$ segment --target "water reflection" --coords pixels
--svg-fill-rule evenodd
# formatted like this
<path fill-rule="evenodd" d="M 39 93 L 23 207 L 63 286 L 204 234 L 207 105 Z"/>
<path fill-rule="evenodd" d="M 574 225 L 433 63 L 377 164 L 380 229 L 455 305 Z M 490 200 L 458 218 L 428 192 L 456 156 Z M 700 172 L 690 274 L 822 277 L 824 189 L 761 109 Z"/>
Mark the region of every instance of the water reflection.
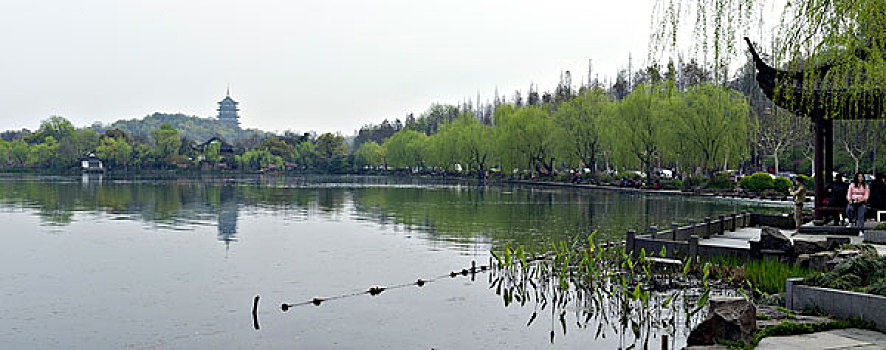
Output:
<path fill-rule="evenodd" d="M 666 226 L 675 221 L 681 222 L 750 208 L 745 204 L 678 197 L 652 196 L 604 191 L 587 191 L 564 189 L 545 189 L 515 186 L 490 186 L 419 184 L 412 180 L 406 183 L 393 183 L 377 179 L 343 182 L 328 181 L 314 182 L 298 178 L 243 180 L 232 179 L 145 181 L 113 181 L 90 175 L 78 183 L 56 179 L 0 180 L 0 206 L 31 208 L 45 225 L 65 226 L 70 224 L 78 213 L 89 213 L 117 220 L 138 220 L 161 229 L 186 230 L 201 226 L 217 226 L 217 238 L 227 249 L 238 240 L 238 221 L 241 215 L 281 215 L 292 221 L 311 219 L 338 221 L 351 219 L 375 224 L 447 246 L 466 250 L 489 244 L 495 247 L 511 242 L 541 248 L 558 241 L 579 242 L 596 229 L 601 240 L 620 240 L 627 229 L 656 225 Z"/>
<path fill-rule="evenodd" d="M 238 204 L 235 197 L 236 193 L 233 186 L 222 186 L 219 188 L 218 223 L 218 240 L 225 243 L 226 257 L 230 247 L 230 242 L 237 242 L 237 235 Z"/>

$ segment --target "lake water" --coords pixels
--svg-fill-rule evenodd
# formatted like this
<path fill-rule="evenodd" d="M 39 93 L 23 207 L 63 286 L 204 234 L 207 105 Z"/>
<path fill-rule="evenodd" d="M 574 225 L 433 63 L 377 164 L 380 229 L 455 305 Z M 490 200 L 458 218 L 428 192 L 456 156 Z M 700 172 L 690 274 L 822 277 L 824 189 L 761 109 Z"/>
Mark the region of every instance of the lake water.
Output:
<path fill-rule="evenodd" d="M 507 307 L 490 287 L 487 274 L 440 278 L 424 285 L 389 289 L 376 296 L 362 294 L 281 311 L 280 305 L 361 292 L 373 286 L 406 285 L 420 278 L 430 280 L 470 266 L 472 261 L 486 265 L 490 250 L 519 243 L 540 252 L 556 241 L 583 241 L 595 229 L 600 240 L 622 240 L 625 230 L 749 209 L 747 203 L 601 191 L 429 182 L 413 179 L 343 177 L 319 179 L 285 178 L 146 180 L 117 181 L 88 178 L 0 178 L 0 267 L 0 348 L 137 348 L 337 348 L 348 349 L 613 348 L 632 345 L 634 338 L 605 324 L 602 337 L 570 322 L 564 329 L 544 312 L 528 327 L 532 307 L 512 304 Z M 257 316 L 260 329 L 255 329 L 251 312 L 255 295 L 261 295 Z M 550 334 L 554 328 L 558 333 L 552 344 Z"/>

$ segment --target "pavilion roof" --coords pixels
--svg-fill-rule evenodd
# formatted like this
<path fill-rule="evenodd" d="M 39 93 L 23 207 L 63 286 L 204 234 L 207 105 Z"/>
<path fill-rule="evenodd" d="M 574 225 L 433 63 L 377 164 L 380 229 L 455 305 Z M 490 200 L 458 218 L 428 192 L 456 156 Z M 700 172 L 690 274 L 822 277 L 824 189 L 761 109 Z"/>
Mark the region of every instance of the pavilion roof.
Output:
<path fill-rule="evenodd" d="M 748 38 L 744 38 L 747 42 L 758 72 L 756 76 L 756 80 L 766 96 L 772 100 L 776 105 L 801 115 L 805 115 L 814 118 L 820 118 L 844 120 L 867 119 L 879 119 L 886 118 L 884 114 L 884 100 L 886 100 L 886 90 L 877 86 L 852 85 L 836 87 L 830 86 L 824 79 L 827 74 L 835 65 L 829 64 L 824 64 L 810 68 L 805 71 L 781 70 L 770 66 L 763 61 Z"/>

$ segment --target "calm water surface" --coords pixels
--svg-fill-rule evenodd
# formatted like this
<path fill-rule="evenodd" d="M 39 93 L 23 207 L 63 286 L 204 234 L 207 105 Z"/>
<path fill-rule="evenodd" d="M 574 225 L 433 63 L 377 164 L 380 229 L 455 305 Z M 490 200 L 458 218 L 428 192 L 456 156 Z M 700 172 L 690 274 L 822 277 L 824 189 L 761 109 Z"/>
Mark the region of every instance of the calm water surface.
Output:
<path fill-rule="evenodd" d="M 3 242 L 0 263 L 0 348 L 328 348 L 458 349 L 489 348 L 613 348 L 632 345 L 634 339 L 606 325 L 602 336 L 570 324 L 564 333 L 551 315 L 542 315 L 530 326 L 525 325 L 533 310 L 513 304 L 507 307 L 489 286 L 486 275 L 439 279 L 424 286 L 388 290 L 378 296 L 361 295 L 280 311 L 280 304 L 363 291 L 374 285 L 391 286 L 436 277 L 469 266 L 473 260 L 486 264 L 490 251 L 511 242 L 543 250 L 556 241 L 582 241 L 595 229 L 600 240 L 622 240 L 625 230 L 748 209 L 747 203 L 583 190 L 431 183 L 415 180 L 344 177 L 319 181 L 292 178 L 137 181 L 49 178 L 0 180 L 0 222 Z M 252 304 L 254 295 L 262 295 L 258 311 L 259 330 L 253 329 Z M 550 338 L 552 328 L 558 333 L 552 345 Z"/>

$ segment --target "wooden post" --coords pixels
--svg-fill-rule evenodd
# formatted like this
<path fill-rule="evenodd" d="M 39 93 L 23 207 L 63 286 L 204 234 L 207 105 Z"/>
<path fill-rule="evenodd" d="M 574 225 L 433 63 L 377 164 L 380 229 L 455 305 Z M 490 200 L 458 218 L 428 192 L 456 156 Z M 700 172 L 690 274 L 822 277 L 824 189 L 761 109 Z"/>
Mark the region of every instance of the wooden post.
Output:
<path fill-rule="evenodd" d="M 658 231 L 658 228 L 655 226 L 650 226 L 649 229 L 649 233 L 651 238 L 653 239 L 657 239 L 656 235 Z"/>
<path fill-rule="evenodd" d="M 822 210 L 823 202 L 822 202 L 826 195 L 825 188 L 825 180 L 827 173 L 825 166 L 825 148 L 826 144 L 825 139 L 825 123 L 821 116 L 814 117 L 814 158 L 813 162 L 814 174 L 814 192 L 815 196 L 814 211 L 814 220 L 820 220 L 824 219 Z"/>
<path fill-rule="evenodd" d="M 632 229 L 627 231 L 626 236 L 625 242 L 626 246 L 626 251 L 630 254 L 632 254 L 634 250 L 635 245 L 635 241 L 636 231 Z"/>
<path fill-rule="evenodd" d="M 737 231 L 738 227 L 737 218 L 738 220 L 738 215 L 735 211 L 730 214 L 731 218 L 731 231 L 733 232 Z"/>
<path fill-rule="evenodd" d="M 698 260 L 698 247 L 699 237 L 695 235 L 691 235 L 689 239 L 689 259 L 694 262 Z"/>
<path fill-rule="evenodd" d="M 825 179 L 825 183 L 829 184 L 833 182 L 833 157 L 834 153 L 833 148 L 833 122 L 832 118 L 827 120 L 823 120 L 824 133 L 825 161 L 824 159 Z"/>
<path fill-rule="evenodd" d="M 260 327 L 257 316 L 257 310 L 260 298 L 260 296 L 256 295 L 254 299 L 254 302 L 252 310 L 252 314 L 254 329 L 259 331 Z"/>
<path fill-rule="evenodd" d="M 678 236 L 679 226 L 677 223 L 671 223 L 670 227 L 671 229 L 671 239 L 672 241 L 676 241 L 678 240 Z"/>
<path fill-rule="evenodd" d="M 705 220 L 705 227 L 704 231 L 703 236 L 705 239 L 709 239 L 711 237 L 712 233 L 712 221 L 711 217 L 705 217 L 704 222 Z"/>
<path fill-rule="evenodd" d="M 718 229 L 718 234 L 721 235 L 725 234 L 725 219 L 724 215 L 720 215 L 718 216 L 719 222 Z"/>
<path fill-rule="evenodd" d="M 668 338 L 669 338 L 667 334 L 663 334 L 662 336 L 661 345 L 661 350 L 668 350 L 668 342 L 669 344 Z"/>

